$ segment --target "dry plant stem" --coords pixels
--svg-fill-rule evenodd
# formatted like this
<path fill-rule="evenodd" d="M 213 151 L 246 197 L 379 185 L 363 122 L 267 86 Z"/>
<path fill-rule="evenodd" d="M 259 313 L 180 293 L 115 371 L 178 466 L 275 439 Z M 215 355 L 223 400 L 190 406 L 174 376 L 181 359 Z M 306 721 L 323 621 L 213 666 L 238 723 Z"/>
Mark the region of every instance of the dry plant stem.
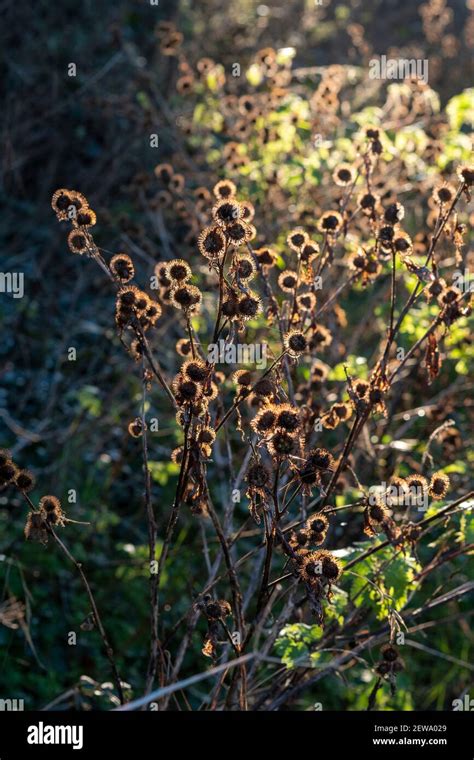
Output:
<path fill-rule="evenodd" d="M 121 704 L 124 705 L 124 697 L 120 678 L 113 651 L 108 639 L 98 611 L 95 599 L 81 564 L 75 559 L 69 550 L 57 535 L 52 527 L 48 525 L 48 530 L 64 554 L 75 566 L 79 574 L 88 596 L 96 624 L 103 642 L 105 651 L 112 670 L 113 678 L 119 699 Z"/>
<path fill-rule="evenodd" d="M 144 352 L 152 370 L 160 384 L 175 408 L 177 408 L 176 401 L 164 377 L 158 362 L 153 356 L 147 339 L 140 325 L 136 323 L 133 328 L 143 347 Z"/>
<path fill-rule="evenodd" d="M 191 349 L 193 361 L 194 360 L 196 359 L 196 354 L 194 341 L 192 328 L 190 316 L 188 314 L 186 318 L 187 328 L 188 333 Z"/>
<path fill-rule="evenodd" d="M 245 624 L 242 609 L 242 595 L 237 574 L 231 557 L 230 552 L 217 515 L 210 499 L 209 498 L 208 509 L 212 522 L 220 543 L 228 573 L 237 625 L 241 641 L 243 636 Z M 241 678 L 240 699 L 240 706 L 242 710 L 247 710 L 246 683 L 247 679 L 246 672 L 246 667 L 243 663 L 238 671 L 234 671 L 234 677 L 228 695 L 228 701 L 231 702 L 233 691 L 233 686 L 237 684 L 236 674 L 240 673 Z M 241 654 L 244 647 L 236 647 L 236 651 Z"/>
<path fill-rule="evenodd" d="M 215 325 L 213 335 L 213 343 L 216 343 L 219 335 L 220 329 L 220 325 L 222 313 L 222 308 L 224 293 L 224 279 L 225 265 L 229 248 L 229 243 L 227 240 L 225 250 L 222 261 L 219 265 L 219 287 L 218 306 Z"/>
<path fill-rule="evenodd" d="M 430 262 L 433 256 L 437 243 L 446 224 L 449 218 L 461 196 L 465 185 L 461 183 L 451 204 L 444 217 L 441 219 L 437 229 L 433 235 L 424 265 L 426 267 Z M 423 286 L 418 282 L 399 316 L 393 331 L 393 339 L 397 333 L 406 315 L 419 294 Z"/>
<path fill-rule="evenodd" d="M 141 410 L 142 430 L 142 447 L 146 509 L 148 529 L 150 583 L 150 653 L 147 671 L 145 694 L 151 691 L 156 673 L 159 646 L 158 627 L 158 588 L 157 575 L 154 571 L 154 565 L 156 561 L 156 549 L 157 527 L 151 496 L 151 478 L 148 463 L 148 447 L 146 423 L 146 387 L 147 383 L 144 360 L 142 355 L 142 406 Z"/>
<path fill-rule="evenodd" d="M 338 465 L 331 479 L 324 497 L 324 502 L 322 508 L 323 510 L 328 501 L 333 491 L 337 484 L 337 481 L 350 453 L 358 431 L 358 426 L 360 418 L 359 414 L 356 414 L 353 424 L 347 436 L 343 451 L 338 463 Z"/>
<path fill-rule="evenodd" d="M 157 591 L 157 600 L 159 597 L 159 586 L 163 570 L 167 557 L 174 529 L 178 519 L 181 502 L 182 492 L 185 481 L 189 456 L 188 450 L 189 442 L 188 436 L 192 420 L 192 414 L 186 424 L 184 432 L 184 436 L 183 455 L 181 463 L 175 495 L 169 519 L 167 525 L 162 549 L 158 563 L 158 567 L 156 575 Z"/>

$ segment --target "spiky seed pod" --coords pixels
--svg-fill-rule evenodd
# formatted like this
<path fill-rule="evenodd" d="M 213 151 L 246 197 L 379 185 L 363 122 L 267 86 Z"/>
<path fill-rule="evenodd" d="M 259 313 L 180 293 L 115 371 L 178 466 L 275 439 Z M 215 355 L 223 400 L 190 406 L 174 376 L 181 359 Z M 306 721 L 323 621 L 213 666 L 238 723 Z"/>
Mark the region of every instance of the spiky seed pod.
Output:
<path fill-rule="evenodd" d="M 298 295 L 296 301 L 298 308 L 302 311 L 311 311 L 315 309 L 317 301 L 316 297 L 313 292 L 309 292 Z"/>
<path fill-rule="evenodd" d="M 137 438 L 141 437 L 144 431 L 142 419 L 139 416 L 129 423 L 128 428 L 128 432 L 132 437 Z M 145 429 L 146 431 L 146 424 Z"/>
<path fill-rule="evenodd" d="M 216 435 L 215 431 L 209 427 L 202 427 L 199 431 L 197 435 L 197 439 L 198 443 L 203 444 L 209 446 L 215 441 Z"/>
<path fill-rule="evenodd" d="M 308 348 L 308 343 L 305 334 L 300 330 L 295 329 L 284 335 L 284 345 L 291 357 L 296 358 L 300 357 Z"/>
<path fill-rule="evenodd" d="M 403 256 L 408 255 L 412 252 L 413 248 L 413 244 L 411 239 L 409 235 L 403 231 L 400 230 L 395 233 L 393 240 L 393 244 L 394 250 Z"/>
<path fill-rule="evenodd" d="M 174 168 L 169 164 L 158 164 L 154 169 L 155 176 L 164 184 L 167 185 L 170 183 L 172 178 L 174 174 Z"/>
<path fill-rule="evenodd" d="M 215 225 L 204 229 L 198 237 L 198 247 L 202 255 L 211 260 L 218 258 L 224 253 L 226 245 L 226 239 L 223 231 L 219 226 Z"/>
<path fill-rule="evenodd" d="M 52 197 L 51 205 L 59 221 L 63 221 L 68 219 L 68 210 L 71 206 L 71 202 L 70 191 L 66 189 L 63 188 L 56 190 Z"/>
<path fill-rule="evenodd" d="M 431 478 L 428 491 L 431 498 L 435 500 L 441 500 L 445 498 L 449 490 L 450 482 L 449 477 L 442 472 L 436 472 Z"/>
<path fill-rule="evenodd" d="M 452 185 L 447 183 L 437 186 L 433 191 L 433 197 L 436 203 L 441 206 L 451 203 L 455 196 L 456 191 Z"/>
<path fill-rule="evenodd" d="M 206 384 L 203 389 L 203 396 L 207 403 L 216 399 L 219 393 L 218 385 L 214 382 L 209 383 L 211 384 Z"/>
<path fill-rule="evenodd" d="M 276 253 L 270 248 L 266 247 L 262 247 L 262 248 L 254 250 L 254 253 L 259 263 L 264 269 L 268 269 L 274 267 L 278 258 Z"/>
<path fill-rule="evenodd" d="M 164 287 L 170 287 L 171 282 L 167 275 L 166 270 L 167 262 L 161 262 L 156 264 L 154 268 L 154 273 L 157 278 L 160 285 Z"/>
<path fill-rule="evenodd" d="M 234 268 L 237 276 L 240 281 L 246 282 L 250 280 L 255 276 L 256 268 L 252 258 L 248 255 L 241 255 L 234 260 Z"/>
<path fill-rule="evenodd" d="M 248 201 L 242 201 L 240 202 L 242 209 L 242 218 L 245 222 L 250 223 L 253 219 L 255 215 L 255 209 L 252 203 Z"/>
<path fill-rule="evenodd" d="M 304 557 L 301 569 L 301 574 L 304 580 L 310 584 L 323 579 L 330 583 L 337 581 L 341 574 L 342 569 L 339 560 L 327 550 L 321 549 L 309 554 Z"/>
<path fill-rule="evenodd" d="M 250 387 L 252 383 L 252 373 L 248 370 L 238 370 L 233 373 L 232 378 L 233 382 L 240 386 Z"/>
<path fill-rule="evenodd" d="M 34 489 L 35 483 L 35 479 L 33 475 L 28 469 L 23 469 L 18 471 L 15 477 L 15 484 L 18 489 L 24 493 L 27 493 Z"/>
<path fill-rule="evenodd" d="M 381 503 L 377 503 L 368 506 L 368 516 L 370 521 L 375 523 L 379 525 L 383 523 L 388 517 L 388 512 L 386 508 Z"/>
<path fill-rule="evenodd" d="M 370 389 L 370 385 L 366 380 L 359 380 L 354 381 L 353 386 L 354 391 L 356 395 L 359 399 L 367 399 Z"/>
<path fill-rule="evenodd" d="M 352 413 L 352 408 L 349 403 L 338 402 L 332 405 L 331 409 L 340 421 L 346 421 L 351 417 Z"/>
<path fill-rule="evenodd" d="M 143 312 L 149 307 L 150 303 L 150 299 L 147 293 L 138 289 L 137 288 L 136 294 L 136 298 L 134 306 L 137 312 Z"/>
<path fill-rule="evenodd" d="M 117 303 L 120 303 L 121 308 L 126 307 L 132 308 L 132 307 L 136 306 L 137 300 L 138 289 L 134 286 L 121 288 L 118 292 L 117 297 Z"/>
<path fill-rule="evenodd" d="M 187 263 L 187 262 L 182 259 L 173 259 L 166 264 L 166 275 L 173 284 L 186 282 L 192 275 L 191 269 Z"/>
<path fill-rule="evenodd" d="M 45 512 L 29 512 L 27 518 L 24 530 L 24 533 L 26 540 L 37 542 L 44 544 L 48 543 L 48 533 L 45 521 Z"/>
<path fill-rule="evenodd" d="M 87 228 L 96 225 L 96 216 L 95 212 L 91 209 L 87 207 L 82 209 L 78 211 L 73 219 L 74 226 L 82 228 Z"/>
<path fill-rule="evenodd" d="M 41 498 L 39 504 L 39 510 L 43 515 L 47 522 L 52 525 L 64 525 L 64 514 L 62 509 L 60 500 L 56 497 L 52 495 L 46 495 Z"/>
<path fill-rule="evenodd" d="M 186 357 L 192 355 L 192 348 L 190 340 L 185 338 L 182 338 L 177 341 L 176 346 L 176 351 L 179 356 Z"/>
<path fill-rule="evenodd" d="M 171 294 L 172 304 L 186 312 L 192 312 L 197 311 L 202 299 L 201 291 L 195 286 L 187 284 L 184 284 L 172 289 Z"/>
<path fill-rule="evenodd" d="M 195 382 L 199 383 L 203 383 L 209 375 L 210 368 L 202 359 L 190 359 L 184 363 L 181 369 L 181 374 Z"/>
<path fill-rule="evenodd" d="M 398 477 L 393 477 L 390 481 L 385 498 L 386 503 L 388 507 L 403 505 L 405 502 L 408 491 L 408 485 L 405 479 Z"/>
<path fill-rule="evenodd" d="M 385 661 L 382 661 L 378 663 L 376 667 L 376 671 L 380 676 L 384 676 L 388 674 L 391 670 L 391 666 L 389 662 Z"/>
<path fill-rule="evenodd" d="M 258 295 L 250 291 L 249 293 L 241 297 L 238 302 L 238 313 L 242 319 L 247 320 L 254 318 L 261 310 L 261 300 Z"/>
<path fill-rule="evenodd" d="M 398 649 L 392 644 L 388 643 L 382 646 L 380 652 L 384 660 L 388 662 L 393 662 L 398 659 L 399 655 Z"/>
<path fill-rule="evenodd" d="M 364 214 L 369 216 L 373 214 L 375 209 L 378 205 L 380 201 L 380 197 L 372 193 L 366 192 L 362 192 L 358 197 L 358 203 L 362 210 Z"/>
<path fill-rule="evenodd" d="M 389 225 L 394 225 L 400 222 L 404 217 L 404 208 L 402 204 L 396 202 L 389 205 L 386 209 L 384 213 L 384 219 Z"/>
<path fill-rule="evenodd" d="M 451 304 L 457 301 L 460 297 L 462 295 L 460 289 L 453 287 L 446 287 L 442 292 L 439 298 L 438 297 L 438 302 L 441 307 Z"/>
<path fill-rule="evenodd" d="M 252 237 L 251 226 L 240 220 L 226 226 L 226 235 L 230 242 L 236 246 L 249 242 Z"/>
<path fill-rule="evenodd" d="M 343 163 L 338 165 L 333 172 L 332 177 L 336 185 L 341 187 L 345 187 L 353 183 L 355 179 L 356 174 L 353 166 L 347 163 Z"/>
<path fill-rule="evenodd" d="M 18 470 L 17 466 L 10 460 L 6 460 L 0 467 L 0 487 L 9 484 L 15 480 Z"/>
<path fill-rule="evenodd" d="M 235 196 L 237 192 L 237 188 L 235 184 L 230 180 L 221 180 L 214 185 L 213 190 L 215 197 L 219 200 L 231 198 Z"/>
<path fill-rule="evenodd" d="M 428 493 L 429 485 L 427 479 L 420 475 L 411 475 L 406 479 L 410 501 L 413 505 L 420 505 Z"/>
<path fill-rule="evenodd" d="M 231 615 L 232 613 L 231 607 L 229 603 L 223 600 L 216 601 L 209 601 L 205 606 L 204 610 L 206 617 L 210 620 L 222 620 Z"/>
<path fill-rule="evenodd" d="M 429 300 L 434 299 L 432 298 L 437 298 L 443 293 L 447 286 L 446 281 L 442 278 L 436 278 L 426 289 L 425 291 Z"/>
<path fill-rule="evenodd" d="M 145 311 L 145 315 L 150 324 L 154 325 L 161 315 L 162 313 L 162 309 L 159 303 L 155 301 L 150 300 L 148 305 Z"/>
<path fill-rule="evenodd" d="M 268 485 L 270 481 L 270 472 L 262 463 L 256 462 L 249 467 L 246 476 L 246 480 L 249 486 L 254 489 L 265 489 Z"/>
<path fill-rule="evenodd" d="M 306 264 L 310 264 L 320 253 L 320 249 L 319 245 L 316 241 L 312 240 L 308 240 L 303 246 L 301 250 L 301 261 Z"/>
<path fill-rule="evenodd" d="M 340 213 L 336 211 L 329 211 L 322 214 L 321 218 L 317 221 L 317 229 L 322 233 L 335 234 L 341 229 L 342 225 L 342 217 Z"/>
<path fill-rule="evenodd" d="M 73 229 L 69 234 L 67 240 L 68 245 L 71 251 L 78 254 L 84 254 L 89 249 L 90 243 L 87 233 L 79 229 Z"/>
<path fill-rule="evenodd" d="M 291 534 L 289 542 L 290 546 L 296 551 L 297 551 L 307 546 L 310 541 L 310 537 L 305 529 L 296 531 Z"/>
<path fill-rule="evenodd" d="M 278 284 L 281 289 L 285 292 L 292 293 L 294 290 L 298 283 L 298 276 L 296 272 L 289 270 L 285 270 L 281 272 L 278 278 Z"/>
<path fill-rule="evenodd" d="M 321 350 L 328 346 L 332 343 L 332 336 L 330 330 L 323 325 L 319 324 L 311 329 L 310 335 L 309 346 L 311 350 Z"/>
<path fill-rule="evenodd" d="M 183 175 L 179 174 L 173 174 L 173 175 L 169 184 L 169 189 L 178 195 L 182 194 L 185 186 L 185 179 Z M 182 78 L 185 79 L 187 78 Z"/>
<path fill-rule="evenodd" d="M 276 414 L 276 427 L 283 429 L 290 433 L 294 433 L 300 428 L 301 422 L 299 409 L 289 404 L 285 403 L 273 408 Z"/>
<path fill-rule="evenodd" d="M 392 249 L 393 241 L 395 234 L 394 228 L 390 225 L 383 225 L 379 230 L 378 237 L 381 248 L 386 251 L 390 251 Z"/>
<path fill-rule="evenodd" d="M 322 513 L 317 513 L 309 518 L 306 524 L 307 530 L 311 533 L 319 534 L 326 533 L 329 527 L 329 521 L 327 517 Z"/>
<path fill-rule="evenodd" d="M 302 248 L 308 241 L 309 237 L 305 230 L 299 227 L 290 232 L 287 237 L 287 242 L 289 246 L 292 250 L 299 253 Z"/>
<path fill-rule="evenodd" d="M 202 386 L 194 381 L 186 379 L 181 375 L 177 375 L 172 384 L 178 403 L 182 404 L 184 403 L 197 401 L 202 396 Z"/>
<path fill-rule="evenodd" d="M 274 428 L 277 416 L 274 408 L 269 407 L 260 410 L 250 424 L 255 433 L 262 435 L 269 432 Z"/>
<path fill-rule="evenodd" d="M 109 264 L 109 267 L 114 277 L 122 283 L 126 283 L 133 279 L 135 274 L 133 262 L 127 254 L 119 253 L 112 257 Z"/>
<path fill-rule="evenodd" d="M 273 434 L 267 445 L 270 454 L 276 458 L 285 458 L 295 453 L 297 449 L 298 443 L 297 438 L 293 435 L 283 430 L 279 430 Z"/>
<path fill-rule="evenodd" d="M 332 554 L 326 550 L 318 550 L 316 553 L 320 559 L 322 566 L 322 574 L 327 580 L 332 582 L 337 580 L 340 576 L 341 572 L 341 565 L 338 559 Z"/>
<path fill-rule="evenodd" d="M 332 471 L 334 468 L 335 462 L 334 458 L 327 449 L 319 447 L 310 451 L 305 463 L 305 468 L 314 469 L 325 472 L 326 471 Z"/>
<path fill-rule="evenodd" d="M 184 447 L 181 446 L 174 449 L 171 454 L 171 461 L 176 464 L 181 464 L 181 463 L 183 459 L 184 451 Z"/>
<path fill-rule="evenodd" d="M 224 199 L 217 202 L 212 210 L 212 216 L 219 225 L 223 227 L 233 224 L 240 220 L 243 212 L 242 207 L 238 201 L 234 199 Z"/>
<path fill-rule="evenodd" d="M 265 398 L 269 398 L 274 394 L 275 390 L 275 386 L 273 381 L 268 377 L 264 377 L 255 383 L 252 390 L 254 394 L 260 397 Z"/>
<path fill-rule="evenodd" d="M 54 193 L 52 201 L 52 205 L 57 214 L 59 222 L 60 221 L 67 219 L 73 222 L 79 211 L 87 209 L 89 204 L 86 197 L 77 191 L 61 189 Z M 64 208 L 65 199 L 64 196 L 66 196 L 68 203 L 67 207 Z"/>
<path fill-rule="evenodd" d="M 474 166 L 461 165 L 457 168 L 456 172 L 460 182 L 463 182 L 466 186 L 471 187 L 474 183 Z"/>
<path fill-rule="evenodd" d="M 59 526 L 63 527 L 65 524 L 65 516 L 63 511 L 60 506 L 54 510 L 52 510 L 46 513 L 46 521 L 49 525 L 54 526 Z"/>

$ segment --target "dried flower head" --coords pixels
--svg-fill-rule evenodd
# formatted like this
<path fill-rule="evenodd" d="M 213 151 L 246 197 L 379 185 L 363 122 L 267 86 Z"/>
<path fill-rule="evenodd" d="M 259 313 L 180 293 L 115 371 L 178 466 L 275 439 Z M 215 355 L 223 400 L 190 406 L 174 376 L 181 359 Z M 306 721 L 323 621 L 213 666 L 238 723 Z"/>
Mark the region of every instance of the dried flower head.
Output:
<path fill-rule="evenodd" d="M 431 478 L 428 491 L 431 498 L 435 500 L 441 500 L 445 498 L 449 490 L 450 482 L 448 476 L 442 472 L 436 472 Z"/>
<path fill-rule="evenodd" d="M 191 269 L 187 263 L 187 262 L 181 259 L 173 259 L 166 264 L 166 275 L 173 284 L 173 286 L 177 283 L 181 284 L 188 280 L 192 275 Z"/>
<path fill-rule="evenodd" d="M 306 338 L 305 333 L 297 329 L 293 329 L 284 336 L 284 345 L 289 355 L 294 358 L 297 358 L 303 354 L 308 348 L 308 342 Z"/>
<path fill-rule="evenodd" d="M 35 483 L 35 479 L 33 475 L 30 471 L 26 469 L 22 469 L 17 471 L 15 478 L 15 484 L 18 489 L 23 492 L 27 493 L 34 489 Z"/>
<path fill-rule="evenodd" d="M 347 163 L 342 163 L 335 168 L 332 175 L 335 184 L 341 187 L 345 187 L 352 184 L 354 182 L 356 175 L 354 167 Z"/>
<path fill-rule="evenodd" d="M 202 297 L 201 291 L 195 286 L 188 284 L 182 284 L 171 290 L 171 299 L 174 306 L 181 309 L 185 312 L 194 312 L 198 310 Z"/>
<path fill-rule="evenodd" d="M 317 227 L 320 232 L 329 234 L 333 235 L 337 233 L 341 229 L 342 225 L 342 217 L 340 213 L 336 211 L 328 211 L 323 213 L 319 220 L 318 219 Z"/>
<path fill-rule="evenodd" d="M 215 196 L 218 200 L 227 199 L 235 197 L 237 193 L 237 189 L 235 184 L 230 180 L 222 180 L 217 182 L 213 188 L 213 192 Z"/>
<path fill-rule="evenodd" d="M 128 431 L 131 436 L 135 438 L 139 438 L 143 435 L 144 429 L 142 419 L 139 417 L 137 417 L 129 423 L 128 427 Z M 146 430 L 146 424 L 145 427 Z"/>
<path fill-rule="evenodd" d="M 120 253 L 113 256 L 109 263 L 109 267 L 114 277 L 122 283 L 126 283 L 133 279 L 135 274 L 133 262 L 127 254 Z"/>
<path fill-rule="evenodd" d="M 289 233 L 287 237 L 287 242 L 289 246 L 293 251 L 300 252 L 303 246 L 307 243 L 308 239 L 308 235 L 304 229 L 300 228 L 296 228 Z"/>
<path fill-rule="evenodd" d="M 241 219 L 243 211 L 242 207 L 238 201 L 234 199 L 224 199 L 217 202 L 212 210 L 212 214 L 217 224 L 225 228 L 229 225 L 234 224 Z"/>

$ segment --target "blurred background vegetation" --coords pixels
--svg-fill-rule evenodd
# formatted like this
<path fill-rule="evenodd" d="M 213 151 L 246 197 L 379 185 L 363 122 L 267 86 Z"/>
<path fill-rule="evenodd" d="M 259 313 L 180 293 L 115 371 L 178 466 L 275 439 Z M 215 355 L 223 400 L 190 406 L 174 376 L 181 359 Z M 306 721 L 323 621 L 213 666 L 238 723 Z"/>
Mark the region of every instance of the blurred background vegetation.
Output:
<path fill-rule="evenodd" d="M 114 331 L 111 288 L 90 263 L 70 254 L 50 207 L 51 193 L 58 187 L 72 187 L 86 194 L 98 216 L 96 240 L 107 251 L 125 250 L 133 256 L 142 284 L 151 276 L 155 263 L 170 256 L 196 257 L 195 227 L 172 207 L 157 217 L 148 202 L 154 165 L 169 160 L 192 187 L 212 187 L 217 178 L 230 175 L 222 159 L 224 105 L 219 73 L 241 64 L 240 94 L 259 89 L 252 64 L 256 51 L 269 45 L 279 51 L 282 66 L 303 71 L 284 106 L 275 105 L 260 128 L 273 128 L 278 135 L 267 142 L 243 139 L 247 160 L 231 174 L 241 193 L 257 206 L 256 225 L 264 221 L 267 242 L 281 243 L 294 220 L 311 223 L 322 178 L 338 161 L 351 159 L 351 128 L 380 116 L 387 91 L 367 88 L 367 63 L 373 55 L 429 58 L 433 115 L 444 113 L 442 134 L 429 133 L 407 109 L 387 137 L 403 158 L 408 180 L 435 172 L 445 176 L 470 155 L 468 134 L 472 119 L 472 9 L 465 2 L 425 3 L 382 0 L 323 3 L 322 7 L 305 0 L 260 3 L 253 0 L 160 1 L 157 7 L 143 1 L 64 0 L 59 5 L 40 0 L 33 5 L 3 2 L 2 142 L 0 239 L 3 271 L 25 272 L 25 298 L 0 295 L 0 445 L 12 449 L 16 460 L 36 473 L 39 492 L 60 496 L 71 519 L 91 521 L 91 527 L 69 526 L 67 539 L 77 559 L 85 563 L 125 678 L 137 696 L 142 692 L 148 649 L 147 539 L 143 508 L 140 445 L 126 434 L 127 423 L 139 412 L 140 380 Z M 28 709 L 41 707 L 73 687 L 84 674 L 98 682 L 109 680 L 98 633 L 79 628 L 89 609 L 76 577 L 52 545 L 46 549 L 23 541 L 24 508 L 17 497 L 0 493 L 0 608 L 15 597 L 23 606 L 12 624 L 4 613 L 0 627 L 0 697 L 24 698 Z M 415 447 L 449 413 L 461 437 L 444 445 L 439 459 L 462 494 L 472 470 L 472 341 L 466 321 L 455 325 L 443 374 L 433 385 L 434 406 L 407 424 L 406 437 L 415 442 L 406 457 L 406 473 L 421 450 Z M 472 671 L 419 650 L 404 672 L 395 701 L 385 700 L 388 708 L 443 709 L 472 683 Z M 329 142 L 315 152 L 307 101 L 316 88 L 312 69 L 332 65 L 349 67 L 338 121 L 320 129 Z M 160 520 L 168 513 L 176 483 L 176 466 L 169 462 L 169 452 L 180 440 L 158 391 L 152 395 L 149 413 L 164 422 L 153 439 L 151 467 Z M 200 590 L 192 538 L 198 528 L 190 518 L 181 523 L 171 571 L 164 578 L 172 621 L 187 612 L 187 596 Z M 177 59 L 162 53 L 155 26 L 171 19 L 184 36 L 183 48 L 191 64 L 206 56 L 218 66 L 188 100 L 176 91 Z M 353 689 L 334 677 L 296 705 L 302 710 L 321 700 L 326 709 L 366 707 L 369 676 L 363 665 L 355 667 Z M 465 661 L 472 660 L 472 633 L 464 621 L 456 626 L 441 625 L 430 632 L 429 646 Z M 385 320 L 387 303 L 380 305 L 380 291 L 367 289 L 342 301 L 363 333 L 367 318 Z M 276 647 L 287 665 L 309 648 L 314 631 L 289 628 Z M 159 324 L 152 340 L 163 367 L 171 369 L 174 361 L 165 341 L 182 336 L 171 315 Z M 110 691 L 83 680 L 76 704 L 110 707 Z M 431 308 L 426 304 L 414 319 L 406 319 L 402 338 L 408 347 L 427 327 Z M 397 399 L 411 409 L 422 402 L 422 380 L 415 377 L 410 399 Z M 328 359 L 336 385 L 345 379 L 334 346 Z M 429 210 L 412 203 L 411 235 Z M 453 579 L 444 566 L 428 590 L 428 595 Z M 183 672 L 188 675 L 204 668 L 201 656 L 189 656 Z M 456 584 L 469 577 L 466 557 L 456 565 Z M 459 531 L 473 530 L 459 521 L 451 539 L 459 542 Z M 196 706 L 204 696 L 198 688 L 187 695 Z M 376 344 L 368 332 L 365 357 L 373 354 Z M 67 632 L 77 631 L 78 646 L 68 646 Z M 77 347 L 77 362 L 67 360 L 67 348 Z M 159 135 L 159 149 L 150 148 L 150 133 Z M 66 503 L 69 490 L 77 491 L 77 503 Z M 70 62 L 77 65 L 77 77 L 67 76 Z M 364 372 L 363 360 L 354 354 L 359 374 Z M 456 605 L 456 613 L 468 609 L 467 599 Z M 411 578 L 404 578 L 402 590 L 411 591 Z M 449 611 L 431 613 L 443 620 Z M 421 560 L 432 556 L 436 542 Z"/>

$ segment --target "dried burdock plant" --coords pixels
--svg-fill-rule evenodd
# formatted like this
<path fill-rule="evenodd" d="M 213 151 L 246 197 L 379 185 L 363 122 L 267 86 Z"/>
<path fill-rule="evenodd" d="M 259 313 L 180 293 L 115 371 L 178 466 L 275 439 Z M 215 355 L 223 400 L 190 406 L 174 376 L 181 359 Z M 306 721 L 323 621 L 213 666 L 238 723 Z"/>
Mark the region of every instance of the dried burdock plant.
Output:
<path fill-rule="evenodd" d="M 393 135 L 394 126 L 418 117 L 434 128 L 427 91 L 411 80 L 391 92 L 379 114 L 358 116 L 342 138 L 341 98 L 351 82 L 342 66 L 318 71 L 318 85 L 307 102 L 291 91 L 291 60 L 266 47 L 253 60 L 254 89 L 250 94 L 227 82 L 223 68 L 210 58 L 187 61 L 182 35 L 170 24 L 158 28 L 159 50 L 176 69 L 175 89 L 182 98 L 206 97 L 215 108 L 215 93 L 222 93 L 222 140 L 207 152 L 220 179 L 206 188 L 176 152 L 133 183 L 140 208 L 150 215 L 162 243 L 161 253 L 145 257 L 154 271 L 147 285 L 132 237 L 113 254 L 98 244 L 101 216 L 79 190 L 60 188 L 52 196 L 52 208 L 65 231 L 65 244 L 84 266 L 96 264 L 110 285 L 110 320 L 130 367 L 140 378 L 139 410 L 132 399 L 122 431 L 142 458 L 149 589 L 149 647 L 143 681 L 133 685 L 151 702 L 159 685 L 159 709 L 168 709 L 183 672 L 205 657 L 228 666 L 212 684 L 202 705 L 194 694 L 192 708 L 273 710 L 297 703 L 304 691 L 338 668 L 348 671 L 365 657 L 375 683 L 365 705 L 372 709 L 382 693 L 395 700 L 399 673 L 404 672 L 403 632 L 416 630 L 422 610 L 407 603 L 437 567 L 473 552 L 462 523 L 474 491 L 449 463 L 463 443 L 451 413 L 452 393 L 439 385 L 455 341 L 455 359 L 461 362 L 472 306 L 472 291 L 452 273 L 467 264 L 466 231 L 474 168 L 456 160 L 424 178 L 405 146 L 406 134 Z M 56 496 L 43 496 L 36 506 L 30 496 L 35 486 L 33 475 L 5 450 L 0 451 L 0 486 L 18 490 L 28 505 L 25 538 L 45 545 L 51 537 L 80 574 L 111 666 L 118 698 L 124 699 L 115 659 L 84 571 L 60 537 L 71 521 Z M 304 152 L 293 177 L 292 152 L 306 126 L 335 134 L 335 148 Z M 175 478 L 171 503 L 162 498 L 156 456 Z M 157 445 L 149 404 L 158 403 L 164 444 Z M 405 435 L 416 420 L 430 423 L 415 439 Z M 436 552 L 426 557 L 432 527 L 440 530 Z M 268 672 L 276 649 L 287 668 Z M 464 538 L 451 546 L 455 523 Z M 206 134 L 210 146 L 216 132 L 213 121 Z M 314 673 L 314 659 L 331 654 Z M 183 237 L 169 231 L 178 222 Z M 209 160 L 196 149 L 197 162 Z M 180 585 L 172 586 L 179 567 Z"/>

